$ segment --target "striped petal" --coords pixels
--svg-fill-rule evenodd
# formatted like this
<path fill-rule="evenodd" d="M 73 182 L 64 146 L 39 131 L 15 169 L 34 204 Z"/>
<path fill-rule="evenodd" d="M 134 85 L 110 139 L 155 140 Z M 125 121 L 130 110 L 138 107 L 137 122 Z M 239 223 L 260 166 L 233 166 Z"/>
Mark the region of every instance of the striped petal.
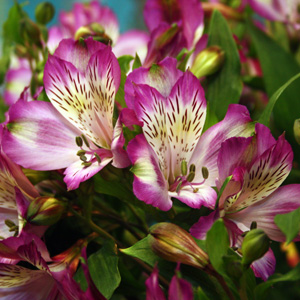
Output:
<path fill-rule="evenodd" d="M 71 63 L 54 56 L 49 57 L 45 67 L 45 72 L 44 79 L 46 92 L 51 101 L 58 111 L 92 141 L 96 144 L 109 150 L 112 139 L 113 131 L 112 119 L 114 104 L 114 98 L 120 82 L 120 69 L 117 61 L 115 57 L 112 53 L 110 47 L 106 47 L 102 50 L 99 50 L 90 57 L 87 67 L 84 73 L 79 70 Z"/>
<path fill-rule="evenodd" d="M 261 258 L 260 259 L 253 262 L 250 267 L 251 267 L 253 271 L 255 276 L 258 277 L 262 278 L 265 282 L 268 278 L 268 277 L 274 274 L 276 265 L 276 260 L 273 252 L 271 248 L 269 248 L 268 252 Z"/>
<path fill-rule="evenodd" d="M 187 71 L 177 82 L 172 89 L 171 93 L 166 102 L 166 117 L 167 134 L 170 145 L 171 165 L 170 176 L 171 180 L 174 180 L 176 176 L 181 175 L 181 162 L 184 161 L 189 162 L 190 159 L 201 135 L 206 116 L 206 101 L 204 96 L 204 92 L 199 81 L 191 72 Z"/>
<path fill-rule="evenodd" d="M 150 146 L 144 136 L 143 134 L 137 136 L 129 142 L 127 149 L 129 157 L 133 165 L 131 170 L 134 174 L 133 191 L 137 198 L 162 210 L 167 211 L 172 207 L 172 202 L 168 193 L 168 184 L 160 170 L 158 158 L 154 151 Z"/>

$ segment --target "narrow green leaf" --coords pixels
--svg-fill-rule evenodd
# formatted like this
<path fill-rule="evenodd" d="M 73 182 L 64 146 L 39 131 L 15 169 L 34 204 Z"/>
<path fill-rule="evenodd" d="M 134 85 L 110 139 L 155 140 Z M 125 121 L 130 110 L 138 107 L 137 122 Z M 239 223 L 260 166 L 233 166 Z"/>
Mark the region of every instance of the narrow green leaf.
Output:
<path fill-rule="evenodd" d="M 133 70 L 134 70 L 142 66 L 142 64 L 140 58 L 137 53 L 136 53 L 133 64 L 132 69 Z"/>
<path fill-rule="evenodd" d="M 207 233 L 206 243 L 206 247 L 209 258 L 212 264 L 216 271 L 223 273 L 223 256 L 227 255 L 228 250 L 230 243 L 228 233 L 222 219 L 220 219 L 215 222 L 211 228 Z"/>
<path fill-rule="evenodd" d="M 275 92 L 270 99 L 265 109 L 258 120 L 258 122 L 263 124 L 267 126 L 269 126 L 270 117 L 274 107 L 277 101 L 286 88 L 293 82 L 300 77 L 300 73 L 297 74 L 290 79 Z"/>
<path fill-rule="evenodd" d="M 208 46 L 218 45 L 225 53 L 225 61 L 219 72 L 207 77 L 207 82 L 208 86 L 207 88 L 206 97 L 209 103 L 212 114 L 215 114 L 219 120 L 225 116 L 229 104 L 234 103 L 238 103 L 242 89 L 242 82 L 240 73 L 241 69 L 240 60 L 236 44 L 226 21 L 219 11 L 215 10 L 211 19 L 208 36 L 209 35 Z"/>
<path fill-rule="evenodd" d="M 205 293 L 201 287 L 198 287 L 196 291 L 194 296 L 194 300 L 209 300 L 209 298 Z"/>
<path fill-rule="evenodd" d="M 296 237 L 300 230 L 300 208 L 297 209 L 287 214 L 280 214 L 275 216 L 274 221 L 275 223 L 285 235 L 286 237 L 286 242 L 289 243 Z"/>
<path fill-rule="evenodd" d="M 299 263 L 296 267 L 289 272 L 283 275 L 279 276 L 274 275 L 267 281 L 258 285 L 255 289 L 255 299 L 260 300 L 267 299 L 267 292 L 270 287 L 277 283 L 282 282 L 291 281 L 295 281 L 300 280 L 300 265 Z M 276 277 L 276 278 L 273 277 L 277 276 Z"/>
<path fill-rule="evenodd" d="M 130 55 L 122 55 L 124 56 L 120 56 L 118 59 L 119 64 L 122 72 L 126 74 L 129 72 L 130 68 L 130 63 L 134 58 Z"/>
<path fill-rule="evenodd" d="M 127 77 L 125 72 L 121 71 L 121 79 L 119 88 L 116 94 L 115 100 L 120 104 L 123 108 L 126 107 L 125 99 L 125 95 L 124 88 Z"/>
<path fill-rule="evenodd" d="M 109 299 L 112 295 L 114 291 L 119 285 L 121 281 L 121 277 L 118 268 L 118 261 L 119 259 L 116 253 L 116 245 L 111 241 L 107 241 L 100 250 L 93 254 L 88 258 L 88 265 L 91 276 L 92 279 L 97 288 L 105 297 Z"/>

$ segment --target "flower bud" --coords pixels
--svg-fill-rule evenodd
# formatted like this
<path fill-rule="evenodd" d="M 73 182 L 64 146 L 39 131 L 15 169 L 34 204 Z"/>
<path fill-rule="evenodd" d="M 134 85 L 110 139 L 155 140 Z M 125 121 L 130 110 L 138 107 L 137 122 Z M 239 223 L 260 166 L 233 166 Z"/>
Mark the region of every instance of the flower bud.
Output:
<path fill-rule="evenodd" d="M 219 70 L 219 69 L 222 65 L 224 61 L 225 55 L 224 51 L 222 50 L 217 46 L 212 46 L 202 51 L 197 55 L 191 68 L 191 72 L 198 78 L 212 74 Z"/>
<path fill-rule="evenodd" d="M 55 8 L 54 7 L 51 3 L 47 2 L 43 2 L 39 4 L 38 4 L 35 10 L 35 17 L 38 23 L 45 25 L 46 24 L 50 22 L 54 16 L 55 12 Z"/>
<path fill-rule="evenodd" d="M 28 208 L 27 215 L 27 221 L 33 224 L 38 225 L 51 225 L 57 222 L 61 217 L 66 207 L 65 203 L 55 198 L 44 196 L 43 197 L 39 197 L 33 200 L 30 204 Z"/>
<path fill-rule="evenodd" d="M 264 232 L 262 229 L 254 229 L 250 231 L 249 231 L 244 238 L 242 245 L 242 255 L 243 253 L 242 263 L 243 265 L 248 267 L 252 262 L 264 256 L 264 255 L 268 250 L 270 245 L 270 241 L 268 237 Z"/>
<path fill-rule="evenodd" d="M 300 119 L 296 119 L 294 122 L 293 130 L 294 132 L 294 136 L 298 144 L 300 144 Z"/>
<path fill-rule="evenodd" d="M 33 22 L 28 18 L 24 18 L 20 23 L 20 31 L 22 36 L 24 40 L 30 44 L 34 43 L 34 44 L 40 48 L 42 48 L 41 37 L 41 33 L 39 27 Z"/>
<path fill-rule="evenodd" d="M 198 268 L 204 268 L 208 263 L 208 256 L 197 244 L 190 234 L 186 231 L 180 227 L 174 224 L 168 223 L 159 223 L 154 225 L 150 228 L 150 232 L 149 239 L 150 245 L 154 253 L 163 258 L 169 261 L 180 262 L 186 264 L 191 265 Z"/>

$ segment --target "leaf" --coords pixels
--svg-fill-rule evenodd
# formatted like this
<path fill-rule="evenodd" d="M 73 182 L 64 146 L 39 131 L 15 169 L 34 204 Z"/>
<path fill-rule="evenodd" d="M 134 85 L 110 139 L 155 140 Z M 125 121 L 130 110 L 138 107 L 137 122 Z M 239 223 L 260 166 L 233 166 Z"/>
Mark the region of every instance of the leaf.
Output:
<path fill-rule="evenodd" d="M 294 76 L 283 85 L 273 94 L 268 103 L 265 109 L 258 120 L 258 122 L 263 124 L 267 126 L 269 126 L 270 117 L 274 107 L 277 101 L 286 88 L 293 82 L 300 77 L 300 73 L 298 73 L 298 74 Z"/>
<path fill-rule="evenodd" d="M 194 300 L 209 300 L 209 298 L 205 293 L 201 287 L 198 287 L 195 293 Z"/>
<path fill-rule="evenodd" d="M 300 230 L 300 208 L 297 209 L 287 214 L 280 214 L 275 216 L 274 221 L 275 223 L 285 235 L 286 237 L 286 243 L 289 243 L 296 237 Z"/>
<path fill-rule="evenodd" d="M 242 82 L 240 73 L 241 69 L 240 60 L 236 44 L 225 19 L 219 11 L 215 10 L 212 16 L 208 34 L 209 38 L 208 42 L 208 46 L 218 45 L 225 53 L 225 61 L 219 72 L 207 77 L 207 88 L 206 97 L 209 103 L 211 113 L 216 115 L 220 121 L 225 115 L 229 104 L 234 103 L 238 103 L 242 89 Z"/>
<path fill-rule="evenodd" d="M 206 244 L 206 249 L 209 256 L 209 258 L 213 267 L 214 267 L 217 272 L 224 273 L 223 270 L 223 256 L 227 255 L 228 250 L 230 243 L 228 233 L 222 219 L 218 219 L 207 233 Z"/>
<path fill-rule="evenodd" d="M 130 68 L 130 63 L 134 58 L 130 55 L 122 55 L 124 56 L 120 56 L 118 59 L 119 64 L 122 72 L 126 74 L 129 72 Z"/>
<path fill-rule="evenodd" d="M 86 279 L 85 276 L 84 272 L 81 266 L 80 266 L 76 273 L 75 272 L 74 278 L 77 283 L 79 283 L 80 287 L 83 291 L 86 291 L 88 287 L 88 284 Z"/>
<path fill-rule="evenodd" d="M 124 108 L 124 107 L 128 107 L 127 106 L 125 102 L 125 95 L 124 88 L 127 77 L 125 72 L 121 71 L 121 79 L 119 88 L 116 94 L 115 100 Z"/>
<path fill-rule="evenodd" d="M 160 258 L 155 254 L 153 252 L 150 247 L 149 242 L 149 234 L 148 236 L 139 241 L 132 246 L 128 248 L 124 249 L 120 249 L 121 252 L 125 254 L 139 259 L 151 266 L 153 267 L 155 264 Z"/>
<path fill-rule="evenodd" d="M 137 53 L 136 53 L 133 64 L 132 69 L 133 70 L 134 70 L 142 66 L 142 64 L 140 58 Z"/>
<path fill-rule="evenodd" d="M 299 263 L 296 267 L 289 272 L 285 274 L 280 276 L 276 275 L 276 274 L 269 278 L 269 280 L 265 282 L 258 285 L 255 289 L 255 299 L 259 300 L 260 299 L 266 299 L 267 297 L 267 292 L 270 287 L 277 283 L 282 282 L 291 281 L 295 281 L 300 280 L 300 265 Z"/>
<path fill-rule="evenodd" d="M 249 22 L 247 27 L 260 62 L 264 76 L 265 86 L 269 98 L 271 98 L 276 91 L 286 83 L 294 76 L 300 72 L 300 66 L 291 54 L 287 52 L 282 48 L 273 40 L 255 26 Z M 299 99 L 300 89 L 300 85 L 294 82 L 279 96 L 273 110 L 274 122 L 277 132 L 281 132 L 286 131 L 286 139 L 292 144 L 296 160 L 300 163 L 300 148 L 294 139 L 293 130 L 294 121 L 299 118 L 300 104 Z"/>
<path fill-rule="evenodd" d="M 119 285 L 121 281 L 121 277 L 118 268 L 118 261 L 119 259 L 116 253 L 116 246 L 113 241 L 107 241 L 100 250 L 93 254 L 88 258 L 88 264 L 91 277 L 98 290 L 107 298 L 109 299 L 112 295 L 115 290 Z"/>

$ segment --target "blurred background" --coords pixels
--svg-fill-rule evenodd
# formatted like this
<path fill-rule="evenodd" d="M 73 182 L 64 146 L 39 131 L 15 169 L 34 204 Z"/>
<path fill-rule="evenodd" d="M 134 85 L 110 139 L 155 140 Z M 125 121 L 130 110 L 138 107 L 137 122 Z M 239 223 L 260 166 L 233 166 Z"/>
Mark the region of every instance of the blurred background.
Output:
<path fill-rule="evenodd" d="M 143 20 L 142 12 L 145 0 L 103 0 L 98 2 L 100 2 L 104 5 L 108 6 L 113 9 L 118 18 L 120 26 L 120 31 L 123 32 L 133 28 L 145 29 L 145 26 Z M 76 0 L 69 0 L 65 1 L 59 0 L 46 0 L 52 3 L 56 9 L 56 13 L 54 19 L 47 25 L 49 26 L 53 25 L 58 22 L 58 13 L 63 10 L 66 11 L 70 11 L 72 7 L 75 2 L 80 2 L 85 3 L 90 1 Z M 7 18 L 9 9 L 13 5 L 14 1 L 12 0 L 0 0 L 0 13 L 1 39 L 2 33 L 2 26 Z M 34 12 L 36 5 L 43 1 L 35 0 L 18 0 L 19 3 L 24 5 L 24 10 L 29 14 L 30 18 L 34 19 Z"/>

